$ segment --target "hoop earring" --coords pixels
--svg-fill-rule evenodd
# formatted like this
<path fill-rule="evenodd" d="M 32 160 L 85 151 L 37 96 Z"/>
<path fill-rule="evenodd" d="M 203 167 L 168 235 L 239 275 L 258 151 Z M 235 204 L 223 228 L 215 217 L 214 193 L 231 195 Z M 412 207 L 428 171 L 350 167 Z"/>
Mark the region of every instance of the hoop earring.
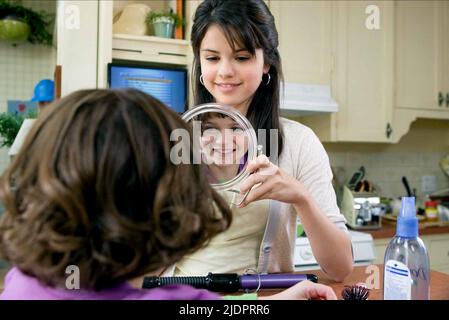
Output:
<path fill-rule="evenodd" d="M 263 84 L 266 86 L 270 83 L 271 79 L 271 77 L 270 73 L 267 73 L 268 77 L 268 81 L 265 83 Z"/>
<path fill-rule="evenodd" d="M 199 78 L 199 82 L 204 86 L 203 75 L 201 74 Z"/>

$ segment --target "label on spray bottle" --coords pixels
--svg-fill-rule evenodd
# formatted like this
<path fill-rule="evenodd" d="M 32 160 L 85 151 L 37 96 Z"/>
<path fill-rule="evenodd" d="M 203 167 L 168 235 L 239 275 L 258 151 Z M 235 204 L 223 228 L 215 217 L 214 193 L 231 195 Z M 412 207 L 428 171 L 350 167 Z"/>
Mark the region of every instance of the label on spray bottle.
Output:
<path fill-rule="evenodd" d="M 385 265 L 384 274 L 384 300 L 411 300 L 411 289 L 412 281 L 410 271 L 406 265 L 398 261 L 394 260 L 388 260 Z"/>

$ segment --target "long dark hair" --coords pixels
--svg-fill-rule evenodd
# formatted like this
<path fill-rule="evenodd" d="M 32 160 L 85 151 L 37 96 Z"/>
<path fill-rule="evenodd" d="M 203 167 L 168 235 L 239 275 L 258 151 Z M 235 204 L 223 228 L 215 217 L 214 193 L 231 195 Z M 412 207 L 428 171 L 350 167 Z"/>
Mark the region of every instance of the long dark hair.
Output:
<path fill-rule="evenodd" d="M 172 164 L 169 153 L 175 143 L 169 139 L 173 130 L 181 128 L 192 134 L 189 127 L 177 114 L 157 100 L 140 91 L 128 89 L 124 90 L 86 90 L 75 92 L 47 107 L 31 129 L 19 153 L 0 179 L 0 201 L 5 205 L 5 213 L 0 220 L 0 254 L 26 274 L 33 276 L 49 286 L 63 287 L 66 279 L 65 268 L 70 265 L 78 265 L 80 272 L 80 285 L 84 288 L 100 289 L 168 266 L 206 244 L 208 240 L 228 227 L 231 221 L 231 212 L 227 204 L 210 186 L 199 165 L 193 164 Z"/>
<path fill-rule="evenodd" d="M 263 49 L 264 63 L 271 65 L 269 71 L 271 79 L 267 86 L 262 82 L 255 93 L 248 110 L 247 116 L 256 131 L 260 129 L 265 129 L 267 133 L 267 143 L 264 147 L 265 154 L 270 155 L 270 145 L 277 142 L 278 154 L 273 156 L 277 156 L 281 154 L 283 147 L 283 138 L 280 120 L 280 85 L 283 80 L 280 55 L 278 51 L 278 35 L 275 25 L 274 18 L 265 3 L 261 0 L 206 0 L 200 4 L 195 13 L 191 36 L 194 57 L 192 79 L 195 104 L 200 104 L 214 101 L 213 97 L 200 82 L 201 69 L 199 52 L 201 43 L 210 25 L 217 25 L 222 29 L 230 45 L 234 50 L 236 43 L 247 50 L 254 56 L 256 49 Z M 278 141 L 270 141 L 270 129 L 278 129 Z"/>

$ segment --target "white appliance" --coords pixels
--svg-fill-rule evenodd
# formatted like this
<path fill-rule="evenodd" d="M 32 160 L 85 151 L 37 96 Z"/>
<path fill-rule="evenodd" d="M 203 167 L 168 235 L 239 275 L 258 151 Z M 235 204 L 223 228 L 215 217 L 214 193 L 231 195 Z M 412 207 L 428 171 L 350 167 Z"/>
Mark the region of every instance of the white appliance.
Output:
<path fill-rule="evenodd" d="M 353 249 L 354 259 L 354 265 L 358 266 L 363 265 L 372 265 L 375 258 L 375 254 L 373 238 L 370 234 L 349 230 Z M 321 269 L 313 255 L 311 247 L 307 237 L 297 237 L 296 243 L 294 259 L 295 271 L 314 270 Z"/>

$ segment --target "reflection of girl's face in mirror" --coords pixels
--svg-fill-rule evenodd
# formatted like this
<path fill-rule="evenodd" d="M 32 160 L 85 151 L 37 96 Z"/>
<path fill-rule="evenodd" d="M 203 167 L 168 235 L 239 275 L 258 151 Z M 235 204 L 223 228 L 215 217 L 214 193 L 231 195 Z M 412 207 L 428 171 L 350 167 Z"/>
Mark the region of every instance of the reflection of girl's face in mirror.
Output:
<path fill-rule="evenodd" d="M 248 137 L 244 130 L 231 118 L 220 114 L 217 114 L 202 120 L 202 130 L 201 145 L 208 164 L 225 165 L 240 164 L 244 156 L 248 149 Z"/>

